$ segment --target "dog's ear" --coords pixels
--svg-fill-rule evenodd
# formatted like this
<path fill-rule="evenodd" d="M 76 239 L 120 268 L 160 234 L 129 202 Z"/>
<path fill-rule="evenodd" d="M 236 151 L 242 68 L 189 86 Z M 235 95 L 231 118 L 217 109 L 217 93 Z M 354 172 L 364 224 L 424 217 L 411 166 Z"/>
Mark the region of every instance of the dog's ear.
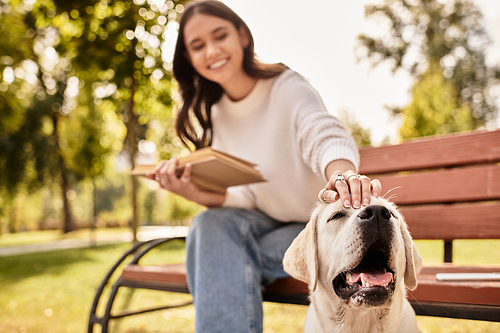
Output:
<path fill-rule="evenodd" d="M 401 226 L 401 231 L 403 238 L 405 251 L 406 261 L 406 267 L 404 276 L 404 280 L 405 284 L 408 289 L 413 290 L 417 287 L 418 282 L 417 279 L 417 275 L 422 268 L 422 260 L 420 255 L 407 229 L 406 224 L 403 220 Z"/>
<path fill-rule="evenodd" d="M 312 215 L 310 220 L 305 227 L 294 240 L 285 253 L 283 262 L 285 271 L 294 277 L 309 284 L 309 287 L 312 292 L 316 291 L 318 270 L 317 245 L 317 225 L 320 214 L 317 208 Z"/>

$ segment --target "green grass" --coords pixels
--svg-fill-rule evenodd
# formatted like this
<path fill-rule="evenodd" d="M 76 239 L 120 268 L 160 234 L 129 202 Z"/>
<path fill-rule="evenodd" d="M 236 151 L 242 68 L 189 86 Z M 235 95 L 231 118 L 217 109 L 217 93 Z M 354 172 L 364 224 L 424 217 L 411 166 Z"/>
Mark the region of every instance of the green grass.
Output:
<path fill-rule="evenodd" d="M 86 332 L 89 312 L 95 292 L 106 273 L 115 261 L 129 248 L 131 244 L 110 245 L 84 249 L 65 250 L 7 257 L 0 257 L 0 284 L 2 288 L 0 299 L 0 332 L 48 332 L 52 333 L 63 332 Z M 181 262 L 184 258 L 184 245 L 180 242 L 172 243 L 151 252 L 145 263 L 173 262 Z M 120 295 L 120 301 L 130 297 L 130 303 L 147 307 L 165 300 L 169 296 L 165 293 L 157 292 L 128 292 L 124 291 Z M 149 324 L 146 316 L 136 317 L 139 323 Z M 114 309 L 119 309 L 124 303 L 119 301 Z M 122 330 L 119 332 L 134 332 L 138 330 Z M 173 295 L 177 297 L 185 297 L 188 295 Z M 163 328 L 158 325 L 157 330 Z"/>
<path fill-rule="evenodd" d="M 75 333 L 86 332 L 88 317 L 94 294 L 105 274 L 116 260 L 129 248 L 131 244 L 121 244 L 83 249 L 76 249 L 7 257 L 0 257 L 0 333 L 26 332 Z M 136 333 L 141 332 L 193 332 L 194 312 L 192 305 L 178 309 L 154 312 L 113 321 L 110 332 Z M 308 307 L 284 304 L 264 303 L 265 317 L 265 333 L 278 332 L 302 332 L 302 325 Z M 456 241 L 455 260 L 457 264 L 500 264 L 500 241 Z M 417 320 L 422 332 L 500 332 L 500 323 L 496 323 L 440 318 L 418 317 Z M 189 295 L 121 288 L 114 310 L 152 307 L 169 301 L 189 298 Z M 173 242 L 151 252 L 145 259 L 145 263 L 159 263 L 180 262 L 184 260 L 184 246 L 182 242 Z M 439 263 L 442 257 L 442 241 L 417 241 L 417 246 L 426 264 Z M 25 232 L 26 239 L 20 235 L 1 235 L 0 246 L 7 244 L 26 244 L 28 238 L 39 242 L 56 239 L 61 235 L 43 232 L 46 238 Z M 10 236 L 15 236 L 16 240 L 9 240 Z"/>

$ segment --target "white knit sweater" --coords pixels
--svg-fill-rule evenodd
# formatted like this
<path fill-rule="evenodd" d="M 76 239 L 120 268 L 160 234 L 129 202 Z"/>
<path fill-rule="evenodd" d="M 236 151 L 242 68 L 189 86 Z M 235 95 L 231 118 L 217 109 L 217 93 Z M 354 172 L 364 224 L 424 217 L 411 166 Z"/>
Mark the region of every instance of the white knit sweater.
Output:
<path fill-rule="evenodd" d="M 257 164 L 259 170 L 267 181 L 261 183 L 232 187 L 227 190 L 224 206 L 260 210 L 275 219 L 285 222 L 292 221 L 307 222 L 320 190 L 324 187 L 327 181 L 325 174 L 326 166 L 332 161 L 340 159 L 350 160 L 358 169 L 359 161 L 359 152 L 351 136 L 338 120 L 328 113 L 317 91 L 299 74 L 291 70 L 287 70 L 275 78 L 258 81 L 251 93 L 241 101 L 231 101 L 226 94 L 212 107 L 212 115 L 214 135 L 212 147 Z"/>

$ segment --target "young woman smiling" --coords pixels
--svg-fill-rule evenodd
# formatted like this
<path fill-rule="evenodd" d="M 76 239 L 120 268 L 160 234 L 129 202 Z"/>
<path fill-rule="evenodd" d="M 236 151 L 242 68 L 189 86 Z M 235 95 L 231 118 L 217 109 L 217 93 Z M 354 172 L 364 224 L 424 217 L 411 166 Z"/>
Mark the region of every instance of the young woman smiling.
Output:
<path fill-rule="evenodd" d="M 317 200 L 326 201 L 341 200 L 346 207 L 358 208 L 369 203 L 370 195 L 377 196 L 381 193 L 381 182 L 356 174 L 360 156 L 352 138 L 339 121 L 328 113 L 319 95 L 302 76 L 281 64 L 265 64 L 258 61 L 254 53 L 254 41 L 249 29 L 239 16 L 220 1 L 206 0 L 190 3 L 182 14 L 173 65 L 173 73 L 178 82 L 182 99 L 176 124 L 177 133 L 184 143 L 197 149 L 208 146 L 256 163 L 267 181 L 263 183 L 232 187 L 222 194 L 201 191 L 190 180 L 191 169 L 188 165 L 180 177 L 175 176 L 176 158 L 159 163 L 151 177 L 157 180 L 161 187 L 209 208 L 194 218 L 187 240 L 187 260 L 188 280 L 196 311 L 196 332 L 261 332 L 263 320 L 261 287 L 277 279 L 288 276 L 283 270 L 282 261 L 284 253 L 293 240 L 304 227 Z"/>

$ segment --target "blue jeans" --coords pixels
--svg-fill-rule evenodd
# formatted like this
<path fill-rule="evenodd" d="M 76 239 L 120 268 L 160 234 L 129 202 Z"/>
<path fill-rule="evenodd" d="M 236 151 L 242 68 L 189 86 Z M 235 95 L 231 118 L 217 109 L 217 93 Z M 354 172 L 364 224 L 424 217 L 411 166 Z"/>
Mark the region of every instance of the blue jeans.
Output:
<path fill-rule="evenodd" d="M 233 208 L 212 208 L 196 216 L 190 229 L 187 241 L 187 268 L 189 289 L 192 295 L 196 313 L 195 332 L 200 333 L 208 332 L 212 333 L 225 332 L 232 333 L 263 332 L 262 287 L 276 279 L 290 276 L 283 269 L 282 262 L 284 253 L 298 233 L 305 227 L 305 223 L 284 223 L 277 221 L 258 211 Z"/>

